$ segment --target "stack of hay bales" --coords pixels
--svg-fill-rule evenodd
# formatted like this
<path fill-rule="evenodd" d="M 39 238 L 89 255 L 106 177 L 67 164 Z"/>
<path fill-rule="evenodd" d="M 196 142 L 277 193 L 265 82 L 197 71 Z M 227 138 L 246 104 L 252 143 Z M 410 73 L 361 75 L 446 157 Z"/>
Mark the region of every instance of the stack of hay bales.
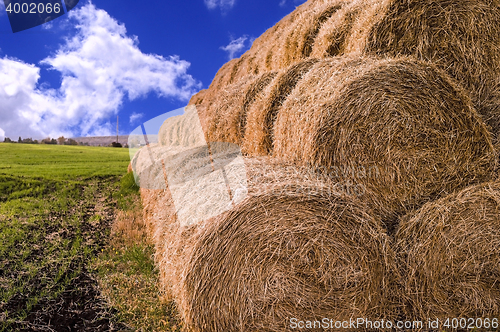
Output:
<path fill-rule="evenodd" d="M 500 0 L 474 0 L 446 1 L 426 0 L 422 1 L 392 0 L 384 9 L 384 15 L 373 26 L 366 42 L 365 51 L 369 54 L 389 56 L 410 55 L 420 59 L 431 61 L 444 70 L 460 84 L 469 91 L 476 107 L 487 123 L 498 124 L 498 108 L 488 102 L 496 92 L 495 83 L 500 75 Z M 497 139 L 499 128 L 492 128 Z"/>
<path fill-rule="evenodd" d="M 361 55 L 398 57 L 404 55 L 431 62 L 454 78 L 470 95 L 476 108 L 490 127 L 494 136 L 494 142 L 498 144 L 498 125 L 500 121 L 498 82 L 500 75 L 500 2 L 496 0 L 439 1 L 433 0 L 418 1 L 414 0 L 325 0 L 306 2 L 255 41 L 251 48 L 239 59 L 233 59 L 221 68 L 215 77 L 209 89 L 208 95 L 217 96 L 216 92 L 233 84 L 248 75 L 260 74 L 271 71 L 283 70 L 296 63 L 309 58 L 326 58 L 334 56 Z"/>
<path fill-rule="evenodd" d="M 159 219 L 150 213 L 145 216 L 154 220 L 148 223 L 156 223 L 156 259 L 159 266 L 162 283 L 166 288 L 168 297 L 176 300 L 181 315 L 189 328 L 198 331 L 281 331 L 287 328 L 287 318 L 318 319 L 333 315 L 339 319 L 348 319 L 354 315 L 379 319 L 395 319 L 398 303 L 390 286 L 395 283 L 395 258 L 380 220 L 369 215 L 363 202 L 353 200 L 335 190 L 329 178 L 310 169 L 285 163 L 275 158 L 252 158 L 245 160 L 248 177 L 248 197 L 228 212 L 193 225 L 184 226 L 176 221 L 174 203 L 166 190 L 159 195 L 146 189 L 141 189 L 144 206 L 160 205 L 164 214 Z"/>
<path fill-rule="evenodd" d="M 343 175 L 343 180 L 362 185 L 365 190 L 363 198 L 391 230 L 398 217 L 428 201 L 475 183 L 490 180 L 496 165 L 496 154 L 487 127 L 475 110 L 466 94 L 444 73 L 431 64 L 408 58 L 380 59 L 353 57 L 343 57 L 320 61 L 306 74 L 280 108 L 274 128 L 274 155 L 295 162 L 323 168 L 326 172 L 341 168 L 352 170 Z M 359 173 L 373 166 L 379 173 L 368 176 Z"/>
<path fill-rule="evenodd" d="M 208 215 L 191 224 L 180 223 L 180 209 L 169 187 L 140 189 L 155 246 L 162 284 L 177 304 L 187 328 L 196 331 L 286 331 L 291 318 L 306 320 L 365 318 L 373 320 L 497 316 L 500 312 L 500 186 L 496 178 L 500 125 L 500 0 L 309 0 L 256 40 L 248 52 L 222 66 L 209 88 L 194 96 L 190 103 L 196 107 L 203 133 L 191 138 L 190 120 L 166 122 L 160 134 L 159 152 L 172 151 L 166 169 L 207 159 L 207 153 L 191 155 L 185 163 L 177 152 L 178 146 L 224 142 L 240 145 L 245 156 L 247 196 L 216 216 Z M 184 211 L 191 207 L 186 193 Z M 151 179 L 160 181 L 160 169 Z"/>

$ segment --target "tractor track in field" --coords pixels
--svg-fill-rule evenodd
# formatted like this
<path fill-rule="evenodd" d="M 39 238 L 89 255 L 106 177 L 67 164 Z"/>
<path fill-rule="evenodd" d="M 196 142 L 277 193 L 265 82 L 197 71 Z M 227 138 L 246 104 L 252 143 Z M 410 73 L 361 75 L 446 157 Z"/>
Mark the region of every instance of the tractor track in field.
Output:
<path fill-rule="evenodd" d="M 31 307 L 24 319 L 11 321 L 14 317 L 27 308 L 31 297 L 36 296 L 49 282 L 55 278 L 61 262 L 55 262 L 51 265 L 45 266 L 38 271 L 35 277 L 30 279 L 32 286 L 26 294 L 16 292 L 7 302 L 0 302 L 0 331 L 131 331 L 127 326 L 116 321 L 115 317 L 116 311 L 107 304 L 106 299 L 102 296 L 97 282 L 87 268 L 89 257 L 95 257 L 106 245 L 110 227 L 115 217 L 116 203 L 112 196 L 112 188 L 115 180 L 96 178 L 77 188 L 79 192 L 78 197 L 67 211 L 47 211 L 39 216 L 51 222 L 44 227 L 45 241 L 51 241 L 74 240 L 78 234 L 87 249 L 91 251 L 89 256 L 78 254 L 70 258 L 65 274 L 57 276 L 58 280 L 71 280 L 56 297 L 46 296 L 39 298 L 36 304 Z M 0 266 L 0 286 L 8 286 L 8 278 L 23 278 L 24 271 L 15 271 L 15 265 L 8 261 Z M 35 245 L 28 257 L 23 261 L 35 261 L 45 255 L 43 244 Z M 79 224 L 69 224 L 65 221 L 77 217 Z M 59 286 L 56 282 L 49 291 L 49 294 Z M 37 232 L 35 223 L 33 230 Z M 57 227 L 64 224 L 64 227 Z"/>

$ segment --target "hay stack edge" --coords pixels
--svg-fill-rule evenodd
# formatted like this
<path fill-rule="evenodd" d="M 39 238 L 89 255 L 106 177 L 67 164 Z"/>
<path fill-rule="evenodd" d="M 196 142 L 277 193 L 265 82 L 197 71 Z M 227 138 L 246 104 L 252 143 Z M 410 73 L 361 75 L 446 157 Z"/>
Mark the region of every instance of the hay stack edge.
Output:
<path fill-rule="evenodd" d="M 139 150 L 130 164 L 141 187 L 141 194 L 148 233 L 156 247 L 155 259 L 160 271 L 160 283 L 166 299 L 176 301 L 185 331 L 291 331 L 291 319 L 311 321 L 333 318 L 339 321 L 359 318 L 396 321 L 444 318 L 500 317 L 500 187 L 498 173 L 498 154 L 500 146 L 500 0 L 308 0 L 257 39 L 246 53 L 221 67 L 209 88 L 193 96 L 183 116 L 167 119 L 160 129 L 158 143 Z M 371 330 L 365 325 L 355 330 Z"/>

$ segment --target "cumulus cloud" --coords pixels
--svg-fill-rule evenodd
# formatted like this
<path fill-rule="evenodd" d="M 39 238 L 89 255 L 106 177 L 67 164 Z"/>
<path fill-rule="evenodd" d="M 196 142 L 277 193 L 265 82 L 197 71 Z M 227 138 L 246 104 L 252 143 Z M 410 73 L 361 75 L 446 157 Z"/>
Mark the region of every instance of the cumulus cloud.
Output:
<path fill-rule="evenodd" d="M 0 140 L 1 140 L 3 141 L 5 137 L 5 132 L 1 127 L 0 130 Z"/>
<path fill-rule="evenodd" d="M 37 85 L 40 75 L 40 67 L 7 57 L 0 59 L 0 122 L 7 135 L 19 133 L 25 136 L 41 137 L 45 136 L 106 135 L 112 133 L 112 126 L 107 119 L 117 113 L 125 100 L 133 100 L 154 91 L 159 97 L 173 98 L 185 101 L 200 87 L 200 83 L 187 73 L 190 64 L 176 56 L 167 57 L 151 54 L 144 54 L 139 50 L 137 37 L 127 37 L 125 26 L 119 23 L 103 10 L 98 9 L 91 3 L 68 13 L 69 19 L 76 23 L 77 33 L 66 41 L 55 54 L 41 61 L 39 65 L 60 72 L 62 76 L 61 88 L 55 89 L 46 89 Z"/>
<path fill-rule="evenodd" d="M 41 25 L 42 29 L 49 30 L 53 28 L 53 22 L 48 22 L 46 23 L 45 23 Z"/>
<path fill-rule="evenodd" d="M 215 9 L 218 7 L 224 12 L 228 11 L 230 9 L 235 5 L 236 1 L 237 0 L 204 0 L 205 4 L 206 5 L 208 9 Z"/>
<path fill-rule="evenodd" d="M 253 39 L 249 40 L 248 36 L 243 36 L 241 37 L 236 39 L 232 39 L 230 43 L 226 46 L 220 47 L 220 48 L 228 53 L 228 59 L 230 60 L 234 58 L 248 49 L 249 49 L 255 39 Z"/>
<path fill-rule="evenodd" d="M 135 112 L 131 115 L 129 120 L 130 124 L 134 124 L 137 120 L 141 119 L 144 115 L 143 113 L 135 113 Z"/>

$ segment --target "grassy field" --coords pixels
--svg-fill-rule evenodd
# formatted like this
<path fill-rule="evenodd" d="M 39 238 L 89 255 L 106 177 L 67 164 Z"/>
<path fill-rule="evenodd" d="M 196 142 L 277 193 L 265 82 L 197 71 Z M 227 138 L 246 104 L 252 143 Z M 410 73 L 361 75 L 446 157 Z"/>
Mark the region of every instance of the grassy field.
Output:
<path fill-rule="evenodd" d="M 0 279 L 0 331 L 100 331 L 141 329 L 146 331 L 177 330 L 176 322 L 168 317 L 174 316 L 172 305 L 161 303 L 156 285 L 157 273 L 152 258 L 153 248 L 148 243 L 141 223 L 140 202 L 132 174 L 126 175 L 129 158 L 128 149 L 69 146 L 10 144 L 1 143 L 0 148 Z"/>
<path fill-rule="evenodd" d="M 0 144 L 0 152 L 1 156 L 0 165 L 0 174 L 12 176 L 42 177 L 51 180 L 85 180 L 83 179 L 99 176 L 120 176 L 126 173 L 127 167 L 130 160 L 128 150 L 116 148 L 75 146 L 15 144 Z"/>

